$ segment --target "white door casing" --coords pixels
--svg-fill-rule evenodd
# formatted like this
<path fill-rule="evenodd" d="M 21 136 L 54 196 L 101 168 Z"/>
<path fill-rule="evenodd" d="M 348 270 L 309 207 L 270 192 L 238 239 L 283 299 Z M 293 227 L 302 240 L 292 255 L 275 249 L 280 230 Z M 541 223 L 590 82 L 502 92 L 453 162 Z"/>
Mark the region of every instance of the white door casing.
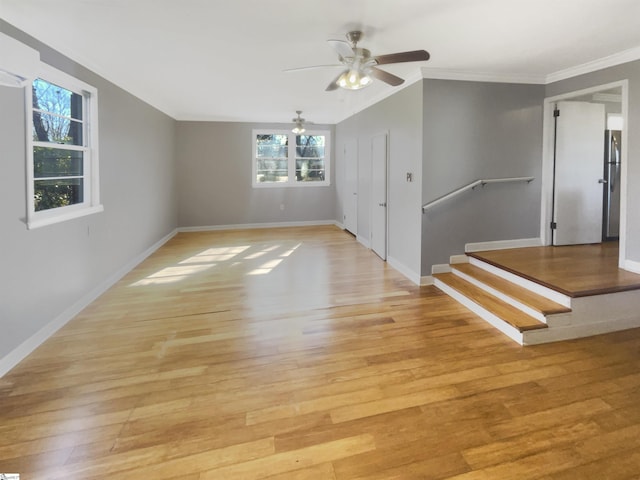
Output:
<path fill-rule="evenodd" d="M 358 212 L 358 143 L 356 138 L 345 141 L 344 148 L 345 170 L 345 183 L 343 213 L 343 221 L 345 229 L 357 236 Z"/>
<path fill-rule="evenodd" d="M 553 245 L 561 245 L 598 243 L 602 240 L 603 187 L 602 183 L 605 121 L 605 107 L 601 104 L 584 102 L 564 101 L 556 103 L 560 114 L 557 118 L 554 187 L 554 217 L 555 229 L 553 233 Z"/>
<path fill-rule="evenodd" d="M 372 165 L 372 192 L 371 196 L 372 200 L 371 211 L 371 247 L 374 252 L 384 260 L 386 260 L 387 252 L 387 134 L 385 133 L 373 137 L 371 141 Z"/>

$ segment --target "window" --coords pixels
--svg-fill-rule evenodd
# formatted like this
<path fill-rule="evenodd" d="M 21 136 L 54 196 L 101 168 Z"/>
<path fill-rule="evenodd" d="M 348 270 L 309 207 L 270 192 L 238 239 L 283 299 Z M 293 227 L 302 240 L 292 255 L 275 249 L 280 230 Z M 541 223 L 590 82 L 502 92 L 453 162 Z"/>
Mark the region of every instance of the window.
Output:
<path fill-rule="evenodd" d="M 29 109 L 28 146 L 28 227 L 35 228 L 104 210 L 99 202 L 97 116 L 97 89 L 42 63 L 39 77 L 35 79 L 27 93 Z"/>
<path fill-rule="evenodd" d="M 252 182 L 254 187 L 311 186 L 325 186 L 330 184 L 330 143 L 329 132 L 325 131 L 306 132 L 298 135 L 288 131 L 267 131 L 253 130 L 254 153 L 252 174 L 253 178 Z"/>

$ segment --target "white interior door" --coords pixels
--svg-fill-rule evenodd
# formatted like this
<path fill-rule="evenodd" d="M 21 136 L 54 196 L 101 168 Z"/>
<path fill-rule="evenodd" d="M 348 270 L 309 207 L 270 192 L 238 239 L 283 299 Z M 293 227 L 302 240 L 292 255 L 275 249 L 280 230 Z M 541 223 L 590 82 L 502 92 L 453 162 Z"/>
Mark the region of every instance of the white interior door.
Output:
<path fill-rule="evenodd" d="M 344 145 L 345 173 L 345 184 L 343 210 L 343 222 L 345 229 L 354 234 L 357 235 L 358 187 L 358 162 L 357 139 L 353 138 L 346 141 Z"/>
<path fill-rule="evenodd" d="M 386 260 L 387 246 L 387 133 L 372 137 L 372 142 L 371 146 L 372 150 L 372 204 L 371 243 L 371 247 L 374 252 L 383 259 Z"/>
<path fill-rule="evenodd" d="M 554 185 L 554 216 L 553 245 L 562 245 L 599 243 L 602 237 L 603 191 L 602 179 L 603 175 L 604 136 L 605 126 L 605 107 L 601 104 L 568 101 L 557 103 L 559 114 L 556 126 L 555 172 Z"/>

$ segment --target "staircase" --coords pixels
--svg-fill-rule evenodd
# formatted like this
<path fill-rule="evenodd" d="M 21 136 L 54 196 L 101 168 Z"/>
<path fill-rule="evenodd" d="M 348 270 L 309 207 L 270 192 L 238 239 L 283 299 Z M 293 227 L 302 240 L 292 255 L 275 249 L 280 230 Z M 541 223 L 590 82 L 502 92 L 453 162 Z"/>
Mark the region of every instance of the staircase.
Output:
<path fill-rule="evenodd" d="M 640 326 L 640 290 L 574 298 L 472 257 L 456 256 L 459 262 L 437 268 L 441 273 L 433 273 L 434 285 L 461 303 L 521 345 L 530 345 L 586 336 Z"/>

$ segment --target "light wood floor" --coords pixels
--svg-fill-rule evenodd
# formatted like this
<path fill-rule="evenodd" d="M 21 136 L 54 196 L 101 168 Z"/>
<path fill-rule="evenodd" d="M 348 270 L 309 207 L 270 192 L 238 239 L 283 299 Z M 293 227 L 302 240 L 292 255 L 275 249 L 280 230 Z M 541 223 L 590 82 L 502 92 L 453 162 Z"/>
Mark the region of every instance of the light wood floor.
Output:
<path fill-rule="evenodd" d="M 478 252 L 469 255 L 546 286 L 572 297 L 586 296 L 640 289 L 640 275 L 629 272 L 618 268 L 618 242 L 606 242 L 601 244 L 534 247 Z"/>
<path fill-rule="evenodd" d="M 416 287 L 348 235 L 334 227 L 303 228 L 179 234 L 71 322 L 0 381 L 0 472 L 20 472 L 22 479 L 260 479 L 281 480 L 412 479 L 517 480 L 637 479 L 640 471 L 640 329 L 587 339 L 522 348 L 433 287 Z"/>

